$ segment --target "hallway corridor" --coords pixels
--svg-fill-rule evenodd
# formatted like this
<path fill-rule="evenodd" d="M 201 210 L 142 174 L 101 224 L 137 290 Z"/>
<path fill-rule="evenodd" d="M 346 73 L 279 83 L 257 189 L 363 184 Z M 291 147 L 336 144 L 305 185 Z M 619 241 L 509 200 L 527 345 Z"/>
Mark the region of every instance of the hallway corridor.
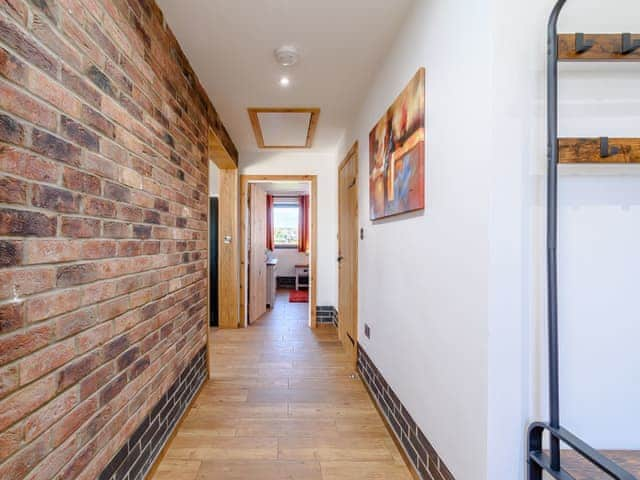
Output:
<path fill-rule="evenodd" d="M 212 335 L 213 349 L 212 362 L 213 380 L 206 384 L 175 436 L 153 478 L 157 480 L 237 480 L 257 478 L 264 480 L 296 479 L 311 480 L 367 479 L 408 480 L 412 477 L 359 378 L 349 378 L 354 369 L 347 360 L 333 327 L 320 326 L 314 331 L 307 327 L 307 304 L 288 303 L 287 295 L 280 293 L 275 308 L 249 328 L 236 330 L 215 330 Z"/>

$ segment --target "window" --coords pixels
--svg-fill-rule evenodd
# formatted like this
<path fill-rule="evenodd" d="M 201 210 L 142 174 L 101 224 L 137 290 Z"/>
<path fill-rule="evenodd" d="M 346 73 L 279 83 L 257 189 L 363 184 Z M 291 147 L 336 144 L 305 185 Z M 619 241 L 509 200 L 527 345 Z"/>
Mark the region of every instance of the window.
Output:
<path fill-rule="evenodd" d="M 274 243 L 276 248 L 292 248 L 297 247 L 298 243 L 299 215 L 299 206 L 295 205 L 277 204 L 273 208 L 273 219 Z"/>

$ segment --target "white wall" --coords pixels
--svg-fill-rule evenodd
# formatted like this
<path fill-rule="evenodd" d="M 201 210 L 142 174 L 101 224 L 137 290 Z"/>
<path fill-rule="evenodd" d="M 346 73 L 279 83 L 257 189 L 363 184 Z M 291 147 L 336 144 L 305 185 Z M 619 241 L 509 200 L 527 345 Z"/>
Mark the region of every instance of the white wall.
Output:
<path fill-rule="evenodd" d="M 492 148 L 496 154 L 492 162 L 489 299 L 489 422 L 488 455 L 489 478 L 524 478 L 524 464 L 521 460 L 524 447 L 524 429 L 531 420 L 548 420 L 547 388 L 545 226 L 546 202 L 546 67 L 545 46 L 547 18 L 555 1 L 521 2 L 494 0 L 492 18 L 493 45 Z M 637 166 L 617 167 L 561 166 L 559 268 L 560 280 L 561 413 L 563 425 L 598 448 L 640 448 L 638 405 L 640 401 L 640 350 L 634 347 L 640 335 L 637 313 L 640 301 L 633 293 L 633 274 L 640 262 L 637 246 L 640 236 L 640 171 Z M 640 97 L 637 87 L 640 70 L 637 65 L 563 64 L 561 70 L 561 137 L 638 136 Z M 569 1 L 560 20 L 559 32 L 617 32 L 637 30 L 640 6 L 635 0 L 615 0 L 615 8 L 598 0 Z"/>
<path fill-rule="evenodd" d="M 213 197 L 219 195 L 219 168 L 211 161 L 209 161 L 209 196 Z"/>
<path fill-rule="evenodd" d="M 475 480 L 485 478 L 487 437 L 487 359 L 488 178 L 486 165 L 490 157 L 488 124 L 490 80 L 486 47 L 489 41 L 488 12 L 484 0 L 453 2 L 447 0 L 417 1 L 375 78 L 352 128 L 346 135 L 341 150 L 342 155 L 355 140 L 359 140 L 359 183 L 360 225 L 366 231 L 359 247 L 359 340 L 458 480 Z M 367 173 L 369 169 L 368 135 L 373 126 L 421 66 L 426 67 L 426 211 L 420 213 L 373 223 L 368 219 L 369 190 Z M 371 328 L 371 340 L 362 334 L 365 321 Z"/>
<path fill-rule="evenodd" d="M 360 341 L 459 480 L 508 480 L 524 478 L 525 429 L 531 420 L 547 419 L 545 256 L 545 80 L 546 22 L 554 1 L 516 2 L 509 0 L 464 1 L 418 0 L 371 86 L 353 128 L 345 135 L 339 159 L 356 138 L 360 143 L 360 221 L 366 236 L 360 244 Z M 640 401 L 639 296 L 634 294 L 634 272 L 640 264 L 640 167 L 578 167 L 562 168 L 560 195 L 561 238 L 560 242 L 562 415 L 565 425 L 599 448 L 640 448 L 638 405 Z M 426 162 L 427 208 L 423 214 L 372 224 L 368 219 L 368 132 L 420 65 L 427 68 L 427 141 Z M 639 66 L 563 65 L 561 136 L 637 136 L 640 113 Z M 595 0 L 568 3 L 559 31 L 612 32 L 635 31 L 640 10 L 637 0 L 616 0 L 615 10 Z M 371 341 L 361 335 L 364 321 L 372 326 Z"/>
<path fill-rule="evenodd" d="M 272 253 L 271 256 L 278 259 L 277 270 L 277 276 L 295 276 L 295 265 L 302 264 L 307 264 L 309 260 L 308 254 L 304 252 L 300 252 L 296 249 L 280 249 L 276 248 Z"/>
<path fill-rule="evenodd" d="M 318 200 L 318 270 L 317 274 L 318 290 L 318 305 L 337 306 L 337 273 L 336 269 L 337 247 L 337 171 L 336 158 L 334 154 L 302 152 L 240 152 L 239 168 L 240 174 L 253 175 L 317 175 Z"/>

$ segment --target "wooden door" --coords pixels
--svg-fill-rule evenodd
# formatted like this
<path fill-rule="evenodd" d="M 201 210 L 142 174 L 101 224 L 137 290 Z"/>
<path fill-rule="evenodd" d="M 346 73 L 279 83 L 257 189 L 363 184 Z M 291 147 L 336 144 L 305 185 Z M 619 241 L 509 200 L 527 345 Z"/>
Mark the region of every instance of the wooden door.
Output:
<path fill-rule="evenodd" d="M 339 271 L 339 336 L 346 350 L 355 363 L 357 359 L 357 294 L 358 266 L 358 188 L 357 184 L 358 166 L 357 143 L 351 150 L 341 165 L 339 171 L 339 255 L 338 259 Z"/>
<path fill-rule="evenodd" d="M 249 209 L 249 215 L 250 219 L 249 234 L 249 323 L 252 323 L 258 319 L 266 312 L 267 298 L 267 271 L 266 262 L 267 258 L 266 237 L 266 217 L 267 213 L 266 192 L 259 184 L 250 184 Z"/>

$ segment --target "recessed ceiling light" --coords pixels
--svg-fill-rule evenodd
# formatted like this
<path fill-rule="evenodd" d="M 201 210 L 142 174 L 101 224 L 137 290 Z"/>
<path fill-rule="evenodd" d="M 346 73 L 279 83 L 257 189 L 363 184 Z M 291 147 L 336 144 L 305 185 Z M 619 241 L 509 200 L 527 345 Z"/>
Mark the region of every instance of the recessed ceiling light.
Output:
<path fill-rule="evenodd" d="M 289 78 L 285 76 L 284 76 L 280 78 L 280 82 L 279 82 L 282 87 L 285 87 L 289 86 L 290 82 Z"/>

